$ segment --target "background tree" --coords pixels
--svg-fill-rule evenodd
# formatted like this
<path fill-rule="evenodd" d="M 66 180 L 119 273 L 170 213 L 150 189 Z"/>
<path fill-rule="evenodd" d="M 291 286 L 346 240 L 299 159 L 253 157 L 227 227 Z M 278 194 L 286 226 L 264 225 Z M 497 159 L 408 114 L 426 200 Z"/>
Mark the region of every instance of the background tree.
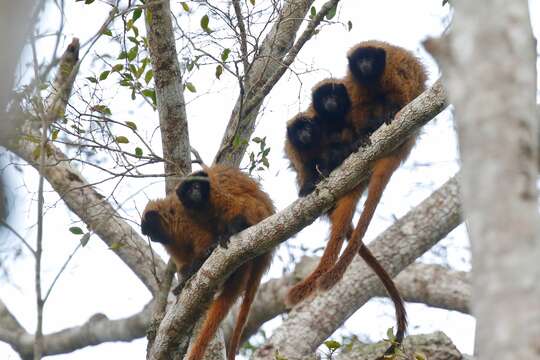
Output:
<path fill-rule="evenodd" d="M 101 349 L 112 349 L 125 357 L 164 359 L 174 350 L 185 351 L 190 333 L 224 273 L 251 257 L 283 242 L 309 224 L 366 176 L 370 162 L 431 120 L 447 106 L 447 97 L 439 81 L 400 112 L 393 123 L 374 133 L 371 146 L 353 155 L 322 184 L 318 193 L 296 200 L 292 179 L 281 157 L 285 120 L 308 103 L 309 83 L 337 73 L 313 67 L 300 54 L 318 48 L 313 56 L 345 67 L 345 55 L 325 51 L 337 37 L 350 45 L 361 40 L 347 14 L 354 10 L 373 17 L 367 5 L 336 0 L 242 1 L 84 1 L 39 2 L 33 10 L 37 25 L 30 29 L 11 97 L 1 105 L 8 125 L 19 124 L 20 136 L 3 137 L 4 177 L 17 178 L 16 193 L 33 215 L 23 218 L 20 211 L 11 211 L 4 233 L 16 238 L 33 261 L 34 296 L 6 285 L 0 303 L 0 338 L 24 359 L 77 352 L 81 358 Z M 372 233 L 381 232 L 369 247 L 398 282 L 407 301 L 479 315 L 479 335 L 494 327 L 486 319 L 501 319 L 500 325 L 509 330 L 524 326 L 519 316 L 497 317 L 482 294 L 507 298 L 507 291 L 524 270 L 529 275 L 516 284 L 525 317 L 536 304 L 539 274 L 532 269 L 539 247 L 534 215 L 519 225 L 523 240 L 504 268 L 492 262 L 514 249 L 494 238 L 509 236 L 509 229 L 482 238 L 484 216 L 501 227 L 508 204 L 519 204 L 521 191 L 510 192 L 503 198 L 499 187 L 485 191 L 485 183 L 494 182 L 478 164 L 521 164 L 504 170 L 525 178 L 527 213 L 535 215 L 532 164 L 537 162 L 536 145 L 529 136 L 519 135 L 521 150 L 507 153 L 504 161 L 481 152 L 471 166 L 466 155 L 475 153 L 469 143 L 484 141 L 489 135 L 481 135 L 480 140 L 463 138 L 463 174 L 449 178 L 456 168 L 450 142 L 440 162 L 451 161 L 442 172 L 437 163 L 424 166 L 422 156 L 416 154 L 395 177 L 386 197 L 388 219 L 372 225 Z M 282 210 L 278 214 L 232 238 L 229 249 L 217 249 L 177 300 L 168 295 L 173 280 L 173 265 L 164 263 L 162 249 L 155 249 L 138 233 L 139 214 L 147 199 L 172 190 L 180 177 L 190 172 L 193 161 L 213 162 L 240 167 L 264 180 L 264 185 Z M 315 354 L 338 358 L 373 358 L 373 347 L 347 333 L 336 341 L 325 341 L 373 296 L 384 296 L 380 282 L 359 259 L 332 292 L 322 293 L 289 312 L 266 336 L 267 322 L 288 311 L 282 301 L 287 287 L 309 272 L 313 264 L 307 259 L 293 266 L 299 255 L 322 244 L 324 230 L 300 234 L 301 247 L 291 240 L 280 248 L 271 275 L 275 278 L 262 285 L 247 327 L 244 356 L 254 358 L 313 358 Z M 491 94 L 487 89 L 500 89 L 505 99 L 521 99 L 523 112 L 501 129 L 512 103 L 499 112 L 478 115 L 478 119 L 496 119 L 502 134 L 516 134 L 534 128 L 534 57 L 526 1 L 515 3 L 515 12 L 502 2 L 490 6 L 509 15 L 510 19 L 484 28 L 467 27 L 465 19 L 481 11 L 456 1 L 456 24 L 451 40 L 434 44 L 442 63 L 447 55 L 460 65 L 470 62 L 460 50 L 478 36 L 489 38 L 514 29 L 513 15 L 519 14 L 520 48 L 505 47 L 509 62 L 494 62 L 501 49 L 485 49 L 490 56 L 471 60 L 480 67 L 474 74 L 486 74 L 483 67 L 493 63 L 511 86 L 504 88 L 466 75 L 474 66 L 455 67 L 447 73 L 458 115 L 468 124 L 474 122 L 475 109 L 485 108 L 482 97 L 461 96 L 458 88 Z M 465 215 L 469 216 L 474 243 L 476 297 L 470 306 L 471 287 L 468 273 L 449 268 L 447 252 L 463 253 L 444 244 L 459 242 L 459 237 L 446 236 L 462 222 L 458 180 L 465 179 Z M 461 358 L 461 354 L 443 333 L 424 336 L 410 336 L 401 357 Z M 539 322 L 534 320 L 521 334 L 518 351 L 508 336 L 501 340 L 501 353 L 532 355 Z M 452 127 L 448 113 L 429 126 L 418 148 L 440 148 L 442 142 L 431 130 Z M 29 260 L 8 263 L 11 284 L 29 282 Z M 488 336 L 479 337 L 480 357 L 492 358 Z M 134 347 L 106 343 L 143 338 L 149 328 L 149 347 L 142 340 Z M 117 297 L 121 306 L 113 321 L 103 314 Z M 207 358 L 223 358 L 222 341 L 219 336 Z M 438 29 L 445 27 L 447 8 L 439 5 Z M 276 173 L 290 184 L 290 192 L 273 183 Z M 424 187 L 405 188 L 418 180 L 403 180 L 414 172 Z M 125 278 L 132 284 L 126 298 L 119 290 Z M 479 288 L 485 284 L 508 284 L 484 293 Z M 225 338 L 231 333 L 231 315 L 222 327 Z M 75 19 L 91 19 L 89 26 L 72 26 Z M 379 21 L 393 22 L 392 12 L 385 10 Z M 66 36 L 66 26 L 76 28 L 78 39 Z M 507 137 L 494 137 L 486 144 L 502 144 Z M 383 335 L 393 322 L 390 316 L 387 327 L 373 324 Z M 475 193 L 500 201 L 476 201 Z M 411 321 L 423 316 L 413 309 Z M 421 256 L 432 264 L 414 263 Z M 493 254 L 484 249 L 498 243 Z M 527 260 L 513 268 L 524 253 Z M 357 322 L 364 332 L 371 326 Z M 422 30 L 422 36 L 439 32 Z M 289 91 L 292 83 L 301 89 Z M 23 196 L 26 187 L 33 195 Z"/>

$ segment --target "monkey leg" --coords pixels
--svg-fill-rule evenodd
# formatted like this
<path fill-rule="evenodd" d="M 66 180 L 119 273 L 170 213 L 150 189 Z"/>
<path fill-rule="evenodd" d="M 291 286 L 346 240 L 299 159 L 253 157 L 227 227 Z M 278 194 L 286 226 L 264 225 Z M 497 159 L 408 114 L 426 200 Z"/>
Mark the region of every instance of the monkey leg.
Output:
<path fill-rule="evenodd" d="M 367 198 L 364 207 L 357 225 L 353 232 L 348 244 L 343 253 L 335 265 L 318 280 L 318 287 L 324 290 L 328 290 L 340 280 L 362 245 L 362 240 L 373 217 L 376 208 L 380 200 L 384 190 L 393 173 L 401 163 L 401 156 L 390 155 L 390 156 L 379 160 L 375 163 L 372 174 L 369 181 Z"/>
<path fill-rule="evenodd" d="M 221 322 L 227 314 L 229 310 L 241 293 L 246 287 L 247 280 L 251 269 L 251 263 L 248 262 L 239 268 L 226 280 L 220 293 L 211 305 L 207 312 L 204 322 L 200 329 L 195 341 L 187 357 L 187 360 L 201 360 L 208 345 L 214 336 Z"/>
<path fill-rule="evenodd" d="M 240 344 L 244 327 L 247 321 L 250 309 L 260 284 L 262 277 L 268 268 L 272 258 L 272 253 L 267 253 L 252 260 L 250 272 L 245 291 L 236 322 L 229 344 L 227 354 L 227 360 L 234 360 Z"/>
<path fill-rule="evenodd" d="M 310 295 L 316 288 L 318 278 L 331 268 L 337 259 L 343 243 L 344 237 L 349 228 L 359 198 L 365 188 L 365 183 L 362 183 L 342 198 L 338 200 L 335 207 L 330 214 L 331 226 L 330 238 L 318 265 L 316 269 L 305 279 L 291 288 L 287 295 L 286 301 L 287 305 L 292 306 L 298 303 Z"/>

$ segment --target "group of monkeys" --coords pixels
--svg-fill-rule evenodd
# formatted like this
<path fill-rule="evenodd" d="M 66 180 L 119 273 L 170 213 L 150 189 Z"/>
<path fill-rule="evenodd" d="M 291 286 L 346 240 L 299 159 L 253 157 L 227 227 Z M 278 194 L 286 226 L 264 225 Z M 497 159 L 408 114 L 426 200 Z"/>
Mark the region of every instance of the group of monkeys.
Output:
<path fill-rule="evenodd" d="M 312 89 L 312 102 L 306 111 L 299 113 L 288 122 L 285 151 L 297 176 L 300 197 L 311 193 L 319 182 L 361 146 L 369 142 L 370 135 L 384 123 L 389 124 L 399 110 L 425 90 L 426 72 L 420 61 L 408 50 L 380 41 L 367 41 L 354 46 L 348 53 L 348 72 L 343 79 L 325 79 Z M 226 246 L 230 236 L 261 221 L 276 212 L 271 200 L 257 182 L 237 169 L 214 165 L 190 175 L 181 182 L 175 192 L 162 199 L 150 201 L 144 210 L 141 223 L 142 233 L 154 241 L 162 243 L 176 264 L 179 272 L 185 280 L 195 273 L 217 245 Z M 331 223 L 330 238 L 317 268 L 305 279 L 290 289 L 286 301 L 291 306 L 297 304 L 318 289 L 327 290 L 339 281 L 356 254 L 360 255 L 381 279 L 396 308 L 397 325 L 396 338 L 385 354 L 392 354 L 403 338 L 406 327 L 406 314 L 403 301 L 392 279 L 364 244 L 362 240 L 386 185 L 393 173 L 408 156 L 415 142 L 415 135 L 401 145 L 373 163 L 370 177 L 338 200 L 327 214 Z M 228 346 L 228 360 L 233 360 L 238 349 L 244 325 L 262 277 L 271 262 L 272 253 L 268 252 L 244 263 L 226 279 L 219 293 L 211 304 L 187 359 L 200 360 L 222 321 L 238 297 L 243 293 L 243 299 L 234 330 Z M 352 222 L 357 203 L 367 187 L 367 198 L 356 228 Z M 345 236 L 349 243 L 340 255 Z"/>

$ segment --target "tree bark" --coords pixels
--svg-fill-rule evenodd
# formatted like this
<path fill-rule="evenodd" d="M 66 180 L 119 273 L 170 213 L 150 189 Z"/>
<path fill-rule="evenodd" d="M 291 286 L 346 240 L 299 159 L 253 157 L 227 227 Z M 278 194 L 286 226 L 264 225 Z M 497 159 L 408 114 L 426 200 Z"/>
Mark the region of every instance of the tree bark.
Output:
<path fill-rule="evenodd" d="M 540 221 L 538 213 L 537 172 L 537 156 L 538 152 L 536 110 L 536 49 L 528 12 L 528 2 L 524 0 L 510 1 L 499 0 L 489 1 L 454 0 L 455 10 L 454 25 L 449 37 L 448 57 L 441 56 L 452 100 L 455 105 L 463 173 L 463 203 L 472 245 L 473 281 L 473 313 L 477 319 L 477 343 L 480 359 L 535 359 L 540 358 L 540 254 Z"/>
<path fill-rule="evenodd" d="M 183 90 L 182 76 L 177 57 L 175 40 L 170 11 L 170 0 L 149 0 L 146 19 L 151 18 L 149 25 L 147 22 L 148 41 L 155 82 L 155 87 L 163 151 L 166 178 L 166 193 L 173 191 L 179 179 L 183 176 L 191 172 L 190 146 L 186 110 Z"/>
<path fill-rule="evenodd" d="M 335 285 L 330 291 L 317 294 L 314 298 L 305 301 L 291 311 L 287 319 L 273 333 L 267 342 L 257 350 L 252 359 L 273 359 L 276 352 L 289 359 L 301 359 L 314 353 L 318 346 L 351 316 L 359 308 L 375 294 L 381 292 L 382 284 L 378 278 L 358 256 L 349 267 L 342 280 Z M 381 234 L 369 247 L 374 255 L 391 276 L 394 276 L 420 256 L 462 222 L 457 180 L 455 176 L 427 199 Z"/>
<path fill-rule="evenodd" d="M 169 309 L 159 328 L 154 345 L 149 354 L 149 359 L 164 359 L 171 350 L 187 336 L 189 330 L 201 314 L 223 280 L 235 269 L 244 262 L 273 248 L 313 221 L 334 204 L 337 199 L 349 191 L 367 176 L 370 170 L 370 164 L 384 153 L 392 150 L 446 107 L 446 96 L 439 81 L 416 99 L 401 110 L 392 123 L 373 134 L 372 145 L 352 154 L 344 163 L 325 180 L 321 182 L 315 191 L 307 197 L 299 199 L 282 211 L 231 238 L 228 249 L 218 248 L 214 251 L 199 271 L 195 274 L 179 296 L 176 303 Z"/>

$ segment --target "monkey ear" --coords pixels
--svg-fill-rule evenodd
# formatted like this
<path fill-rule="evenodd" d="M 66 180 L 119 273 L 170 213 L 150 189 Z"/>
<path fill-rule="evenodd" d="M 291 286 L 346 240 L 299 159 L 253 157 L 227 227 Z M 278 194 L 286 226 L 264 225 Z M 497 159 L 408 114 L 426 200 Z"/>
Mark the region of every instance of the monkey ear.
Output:
<path fill-rule="evenodd" d="M 210 183 L 207 172 L 200 171 L 191 175 L 183 181 L 177 188 L 176 193 L 179 199 L 186 209 L 200 210 L 208 206 L 210 191 Z"/>
<path fill-rule="evenodd" d="M 356 81 L 364 85 L 368 85 L 380 78 L 384 71 L 386 63 L 386 51 L 382 48 L 372 47 L 369 46 L 365 47 L 359 47 L 351 52 L 348 56 L 349 68 Z"/>
<path fill-rule="evenodd" d="M 334 80 L 327 80 L 312 90 L 312 102 L 315 110 L 321 119 L 332 120 L 328 125 L 332 128 L 339 125 L 343 126 L 342 120 L 344 120 L 345 115 L 350 111 L 351 105 L 350 97 L 344 84 Z"/>
<path fill-rule="evenodd" d="M 287 128 L 287 137 L 294 147 L 301 150 L 307 150 L 319 145 L 321 141 L 321 131 L 318 119 L 316 118 L 311 118 L 302 115 L 296 118 Z"/>
<path fill-rule="evenodd" d="M 169 238 L 162 226 L 160 216 L 158 212 L 154 210 L 152 210 L 143 214 L 143 217 L 141 223 L 141 230 L 142 234 L 150 237 L 151 241 L 162 243 L 162 244 L 166 244 L 170 242 Z"/>

